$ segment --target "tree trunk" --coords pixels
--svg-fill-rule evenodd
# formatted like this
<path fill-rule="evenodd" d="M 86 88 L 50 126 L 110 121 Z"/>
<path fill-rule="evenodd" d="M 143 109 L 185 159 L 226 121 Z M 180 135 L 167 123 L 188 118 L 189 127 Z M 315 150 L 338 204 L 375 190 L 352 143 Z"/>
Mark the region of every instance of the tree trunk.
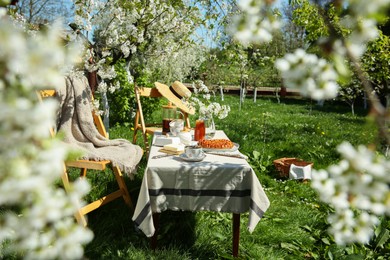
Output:
<path fill-rule="evenodd" d="M 286 87 L 282 86 L 280 91 L 280 95 L 282 98 L 286 97 L 287 93 L 287 91 Z"/>
<path fill-rule="evenodd" d="M 103 93 L 102 94 L 102 99 L 104 111 L 103 123 L 105 127 L 107 134 L 109 134 L 109 115 L 110 111 L 109 106 L 107 95 L 107 93 L 105 92 Z"/>
<path fill-rule="evenodd" d="M 243 92 L 242 94 L 243 86 L 243 82 L 242 77 L 241 75 L 240 90 L 240 99 L 239 106 L 239 110 L 241 110 L 242 104 L 242 96 Z"/>
<path fill-rule="evenodd" d="M 367 98 L 368 100 L 366 92 L 364 90 L 364 94 L 363 101 L 364 109 L 366 110 L 368 106 L 367 103 Z"/>
<path fill-rule="evenodd" d="M 279 91 L 278 88 L 275 89 L 275 93 L 278 103 L 279 105 L 280 103 Z"/>
<path fill-rule="evenodd" d="M 97 71 L 92 71 L 94 72 L 88 72 L 87 75 L 88 80 L 89 84 L 89 85 L 90 86 L 93 96 L 97 88 Z"/>
<path fill-rule="evenodd" d="M 224 97 L 223 88 L 220 84 L 219 88 L 222 102 L 223 100 L 224 102 Z"/>

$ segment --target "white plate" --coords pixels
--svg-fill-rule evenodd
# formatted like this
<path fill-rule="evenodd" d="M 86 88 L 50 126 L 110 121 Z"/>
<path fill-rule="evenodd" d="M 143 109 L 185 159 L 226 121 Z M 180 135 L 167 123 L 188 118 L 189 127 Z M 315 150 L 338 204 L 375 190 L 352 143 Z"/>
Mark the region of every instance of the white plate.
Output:
<path fill-rule="evenodd" d="M 207 155 L 203 153 L 202 156 L 195 158 L 194 158 L 186 157 L 188 156 L 184 153 L 183 153 L 179 155 L 180 158 L 186 161 L 195 162 L 202 161 L 206 156 Z"/>
<path fill-rule="evenodd" d="M 203 148 L 201 149 L 205 152 L 233 152 L 238 150 L 239 146 L 240 145 L 236 143 L 232 143 L 235 145 L 232 148 L 228 149 L 223 149 L 207 148 Z"/>

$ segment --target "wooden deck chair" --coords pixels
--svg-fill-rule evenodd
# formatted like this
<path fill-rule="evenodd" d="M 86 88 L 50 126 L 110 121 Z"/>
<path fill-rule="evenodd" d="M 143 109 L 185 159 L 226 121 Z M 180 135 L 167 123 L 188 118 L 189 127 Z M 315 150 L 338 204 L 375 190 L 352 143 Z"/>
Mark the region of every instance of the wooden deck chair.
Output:
<path fill-rule="evenodd" d="M 64 186 L 65 190 L 69 190 L 70 186 L 70 183 L 68 174 L 67 169 L 71 167 L 80 169 L 80 177 L 84 179 L 87 175 L 87 170 L 93 170 L 104 171 L 109 164 L 111 167 L 117 183 L 119 187 L 117 190 L 94 201 L 82 207 L 75 215 L 77 222 L 84 226 L 88 225 L 87 224 L 87 220 L 85 216 L 92 211 L 114 200 L 119 198 L 123 198 L 127 206 L 133 211 L 133 204 L 126 185 L 124 181 L 122 172 L 117 166 L 113 166 L 110 160 L 97 161 L 89 160 L 78 160 L 74 161 L 68 161 L 64 162 L 64 171 L 61 178 Z M 93 113 L 94 122 L 100 134 L 108 138 L 108 136 L 101 118 L 97 113 Z M 44 90 L 39 92 L 41 98 L 53 97 L 55 94 L 55 90 Z M 53 137 L 54 133 L 53 129 L 49 129 Z"/>

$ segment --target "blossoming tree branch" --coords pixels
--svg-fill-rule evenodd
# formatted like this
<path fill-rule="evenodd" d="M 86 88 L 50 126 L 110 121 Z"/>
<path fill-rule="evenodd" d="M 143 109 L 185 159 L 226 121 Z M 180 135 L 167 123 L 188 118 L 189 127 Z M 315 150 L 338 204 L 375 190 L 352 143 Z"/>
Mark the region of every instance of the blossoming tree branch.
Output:
<path fill-rule="evenodd" d="M 0 193 L 0 224 L 1 257 L 8 256 L 31 259 L 81 259 L 84 253 L 83 246 L 93 239 L 92 231 L 75 223 L 74 215 L 83 203 L 82 198 L 89 190 L 89 184 L 84 180 L 75 181 L 67 192 L 56 184 L 64 170 L 64 160 L 69 156 L 69 152 L 62 142 L 50 136 L 50 129 L 55 123 L 55 112 L 58 104 L 53 101 L 40 102 L 37 93 L 44 88 L 54 88 L 62 83 L 64 75 L 70 72 L 78 55 L 76 48 L 64 48 L 60 35 L 61 27 L 58 23 L 49 27 L 45 32 L 31 31 L 21 16 L 13 18 L 8 15 L 5 8 L 0 7 L 0 108 L 2 112 L 0 116 Z"/>
<path fill-rule="evenodd" d="M 310 53 L 303 49 L 297 49 L 294 53 L 288 54 L 283 58 L 276 61 L 275 65 L 279 70 L 287 87 L 299 89 L 303 95 L 316 100 L 325 100 L 337 97 L 340 89 L 340 82 L 350 81 L 354 73 L 359 80 L 361 88 L 365 91 L 371 106 L 371 114 L 378 126 L 380 136 L 389 147 L 390 142 L 387 124 L 389 109 L 381 103 L 369 79 L 363 69 L 361 61 L 368 44 L 376 39 L 380 34 L 377 26 L 389 5 L 390 0 L 377 0 L 373 1 L 357 0 L 342 0 L 329 1 L 328 13 L 318 1 L 297 0 L 288 2 L 296 7 L 296 12 L 305 8 L 309 8 L 311 13 L 315 13 L 324 26 L 324 31 L 329 32 L 316 39 L 312 39 L 321 49 L 322 56 Z M 373 234 L 374 226 L 379 223 L 379 216 L 390 215 L 390 192 L 389 188 L 390 178 L 389 174 L 390 168 L 390 161 L 372 148 L 361 146 L 354 148 L 350 143 L 342 143 L 338 148 L 341 158 L 339 164 L 331 166 L 327 169 L 314 171 L 312 185 L 320 194 L 321 199 L 329 204 L 334 208 L 334 212 L 329 217 L 330 231 L 338 244 L 346 244 L 355 242 L 368 243 Z M 240 10 L 233 22 L 233 29 L 237 40 L 246 45 L 261 42 L 268 42 L 272 40 L 272 32 L 279 29 L 282 22 L 274 13 L 270 12 L 270 5 L 275 1 L 249 0 L 242 0 L 237 3 Z M 379 143 L 375 148 L 380 150 Z"/>

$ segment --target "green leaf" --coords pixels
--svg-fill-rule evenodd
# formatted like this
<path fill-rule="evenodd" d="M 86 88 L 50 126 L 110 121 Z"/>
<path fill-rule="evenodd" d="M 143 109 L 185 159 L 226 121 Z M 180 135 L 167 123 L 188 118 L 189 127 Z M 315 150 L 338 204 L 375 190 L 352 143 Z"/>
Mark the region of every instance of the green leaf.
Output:
<path fill-rule="evenodd" d="M 312 229 L 307 225 L 303 226 L 302 225 L 302 229 L 303 229 L 309 232 L 312 232 Z"/>
<path fill-rule="evenodd" d="M 287 249 L 287 250 L 292 252 L 296 251 L 300 251 L 300 248 L 292 244 L 288 243 L 283 243 L 282 241 L 281 246 L 281 248 Z"/>
<path fill-rule="evenodd" d="M 215 232 L 214 235 L 217 239 L 221 240 L 225 240 L 226 238 L 227 237 L 222 234 L 218 232 Z"/>
<path fill-rule="evenodd" d="M 322 238 L 321 240 L 324 244 L 329 245 L 330 245 L 330 242 L 328 238 Z"/>
<path fill-rule="evenodd" d="M 388 229 L 384 228 L 381 228 L 381 230 L 378 236 L 376 237 L 375 242 L 375 248 L 382 247 L 388 241 L 390 237 L 390 233 Z"/>
<path fill-rule="evenodd" d="M 253 155 L 255 160 L 257 160 L 260 156 L 261 155 L 260 152 L 259 152 L 255 150 L 254 152 L 253 150 Z"/>

